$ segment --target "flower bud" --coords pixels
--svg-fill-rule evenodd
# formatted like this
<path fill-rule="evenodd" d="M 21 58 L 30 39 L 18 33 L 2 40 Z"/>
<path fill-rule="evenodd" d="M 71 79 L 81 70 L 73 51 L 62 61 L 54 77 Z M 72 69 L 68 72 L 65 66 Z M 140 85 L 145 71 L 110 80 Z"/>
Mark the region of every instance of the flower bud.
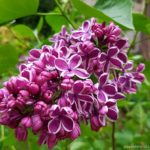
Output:
<path fill-rule="evenodd" d="M 20 141 L 25 141 L 27 138 L 27 133 L 28 135 L 27 130 L 27 129 L 23 127 L 17 127 L 15 130 L 15 134 L 16 138 Z"/>
<path fill-rule="evenodd" d="M 81 131 L 80 130 L 80 126 L 76 123 L 74 128 L 70 134 L 71 135 L 69 135 L 71 140 L 73 140 L 77 138 L 79 135 L 80 137 Z"/>
<path fill-rule="evenodd" d="M 29 117 L 25 117 L 21 120 L 20 125 L 21 125 L 27 128 L 30 128 L 32 123 L 31 122 L 31 118 Z"/>
<path fill-rule="evenodd" d="M 33 83 L 32 82 L 29 86 L 29 88 L 28 88 L 30 93 L 34 95 L 37 94 L 38 94 L 39 90 L 39 86 L 37 84 Z"/>
<path fill-rule="evenodd" d="M 32 128 L 33 132 L 37 132 L 42 128 L 43 124 L 43 123 L 39 115 L 33 115 L 31 118 L 32 124 Z"/>
<path fill-rule="evenodd" d="M 61 88 L 64 90 L 70 90 L 71 89 L 74 82 L 72 79 L 63 79 L 61 83 Z"/>

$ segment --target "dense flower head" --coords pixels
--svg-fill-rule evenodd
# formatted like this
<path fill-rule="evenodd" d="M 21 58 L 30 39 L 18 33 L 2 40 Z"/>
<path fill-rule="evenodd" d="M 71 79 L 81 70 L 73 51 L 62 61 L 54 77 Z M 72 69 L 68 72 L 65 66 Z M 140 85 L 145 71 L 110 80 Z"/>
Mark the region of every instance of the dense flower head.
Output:
<path fill-rule="evenodd" d="M 91 20 L 87 20 L 76 30 L 72 30 L 69 34 L 64 26 L 60 33 L 54 35 L 50 40 L 54 44 L 50 45 L 45 45 L 40 49 L 34 49 L 30 50 L 29 55 L 23 64 L 20 64 L 19 69 L 19 75 L 11 77 L 8 81 L 4 83 L 4 87 L 0 91 L 0 124 L 6 125 L 15 130 L 16 138 L 21 141 L 27 139 L 28 133 L 28 128 L 31 128 L 33 133 L 39 136 L 38 144 L 47 144 L 49 149 L 53 147 L 60 140 L 67 138 L 74 140 L 81 134 L 80 126 L 81 122 L 85 122 L 90 125 L 92 130 L 97 131 L 106 125 L 108 119 L 113 122 L 118 119 L 119 110 L 117 106 L 117 101 L 125 98 L 125 94 L 136 93 L 138 84 L 144 82 L 144 76 L 142 73 L 145 65 L 141 64 L 134 70 L 133 62 L 128 60 L 127 56 L 128 44 L 127 39 L 121 37 L 121 32 L 120 28 L 112 23 L 108 24 L 103 23 L 101 24 L 97 23 L 96 19 L 92 18 Z"/>

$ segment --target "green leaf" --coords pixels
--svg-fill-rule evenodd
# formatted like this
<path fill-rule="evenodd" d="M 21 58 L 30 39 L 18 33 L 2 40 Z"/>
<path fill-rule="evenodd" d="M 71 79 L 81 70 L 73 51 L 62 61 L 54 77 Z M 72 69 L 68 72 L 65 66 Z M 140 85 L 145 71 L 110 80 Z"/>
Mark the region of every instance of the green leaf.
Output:
<path fill-rule="evenodd" d="M 46 16 L 46 20 L 47 22 L 52 28 L 55 32 L 59 32 L 61 29 L 62 25 L 68 26 L 68 22 L 66 20 L 63 16 L 59 15 L 55 14 L 57 15 L 54 14 L 52 15 L 50 15 Z"/>
<path fill-rule="evenodd" d="M 16 34 L 16 35 L 20 37 L 25 38 L 35 39 L 35 36 L 32 30 L 32 29 L 25 25 L 21 24 L 18 25 L 14 26 L 13 25 L 12 29 Z"/>
<path fill-rule="evenodd" d="M 39 2 L 39 0 L 12 0 L 14 1 L 10 0 L 0 0 L 0 23 L 8 22 L 9 21 L 22 17 L 30 15 L 36 14 L 38 8 Z"/>
<path fill-rule="evenodd" d="M 129 0 L 128 1 L 126 4 L 124 1 L 117 0 L 119 4 L 117 5 L 117 3 L 113 1 L 116 1 L 114 0 L 110 0 L 100 1 L 102 0 L 98 1 L 96 8 L 97 6 L 97 9 L 86 4 L 80 0 L 71 0 L 76 9 L 82 14 L 86 16 L 87 18 L 94 17 L 98 18 L 101 21 L 109 22 L 112 21 L 121 26 L 122 27 L 132 29 L 134 29 L 132 22 L 132 15 L 130 14 L 131 12 L 131 6 L 132 6 Z M 120 9 L 124 9 L 123 10 L 121 14 L 122 15 L 124 16 L 123 12 L 124 14 L 126 10 L 128 12 L 126 13 L 128 18 L 123 21 L 123 18 L 120 18 L 120 15 L 118 19 L 116 15 L 114 16 L 110 16 L 112 15 L 107 13 L 108 8 L 109 7 L 103 7 L 101 6 L 100 8 L 100 5 L 104 5 L 105 6 L 105 1 L 109 3 L 110 3 L 109 9 L 110 9 L 109 13 L 112 12 L 114 12 L 116 8 L 119 9 L 119 15 L 120 13 Z M 125 6 L 124 5 L 128 4 L 130 6 Z M 124 6 L 125 8 L 119 8 L 123 6 Z M 112 3 L 113 4 L 113 8 L 112 5 Z M 99 3 L 102 2 L 104 3 Z M 122 2 L 123 4 L 120 3 Z M 116 6 L 114 6 L 115 5 L 116 3 Z M 124 0 L 126 1 L 128 0 Z M 106 8 L 107 10 L 105 10 Z"/>
<path fill-rule="evenodd" d="M 18 61 L 18 55 L 16 50 L 13 46 L 9 45 L 1 45 L 0 48 L 0 73 L 4 73 L 10 71 L 10 69 L 11 69 L 15 68 Z"/>
<path fill-rule="evenodd" d="M 99 11 L 101 11 L 106 15 L 107 15 L 115 21 L 121 25 L 122 25 L 130 29 L 134 29 L 133 25 L 132 14 L 132 4 L 131 0 L 98 0 L 95 6 Z"/>
<path fill-rule="evenodd" d="M 140 31 L 145 33 L 150 34 L 150 19 L 147 17 L 141 14 L 138 14 L 134 13 L 133 16 L 133 21 L 136 31 Z"/>
<path fill-rule="evenodd" d="M 37 25 L 37 29 L 36 27 L 37 33 L 41 33 L 40 32 L 42 29 L 44 22 L 43 16 L 41 16 Z"/>

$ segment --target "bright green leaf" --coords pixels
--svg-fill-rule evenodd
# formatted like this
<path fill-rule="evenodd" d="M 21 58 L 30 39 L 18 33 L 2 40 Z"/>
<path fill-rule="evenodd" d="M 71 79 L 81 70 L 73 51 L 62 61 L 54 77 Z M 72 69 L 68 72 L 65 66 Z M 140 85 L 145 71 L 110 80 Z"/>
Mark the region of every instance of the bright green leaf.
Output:
<path fill-rule="evenodd" d="M 17 25 L 13 27 L 12 26 L 12 30 L 16 33 L 16 35 L 23 38 L 27 38 L 34 39 L 35 37 L 34 33 L 33 33 L 32 29 L 25 25 L 21 24 L 19 25 Z"/>
<path fill-rule="evenodd" d="M 88 18 L 95 17 L 99 19 L 101 21 L 109 22 L 112 21 L 121 26 L 122 27 L 123 27 L 127 28 L 132 29 L 134 28 L 132 24 L 132 15 L 130 14 L 131 12 L 131 5 L 132 4 L 128 3 L 129 4 L 128 8 L 127 8 L 123 11 L 129 11 L 128 13 L 128 17 L 131 17 L 123 21 L 123 19 L 119 19 L 119 18 L 117 19 L 116 15 L 114 16 L 109 15 L 105 9 L 102 9 L 102 5 L 101 7 L 97 9 L 88 5 L 80 0 L 70 0 L 74 3 L 73 4 L 78 11 L 82 14 L 86 16 Z M 121 9 L 123 8 L 119 8 L 121 4 L 120 3 L 119 1 L 119 5 L 117 9 Z M 102 4 L 97 3 L 97 7 Z M 115 10 L 110 10 L 113 12 Z M 114 8 L 113 6 L 112 9 L 114 9 Z M 122 2 L 123 2 L 125 1 L 120 1 Z M 106 3 L 102 2 L 104 3 L 103 5 Z M 110 9 L 111 9 L 111 7 L 109 8 Z M 110 2 L 109 0 L 108 2 Z M 124 4 L 126 4 L 125 2 Z M 126 20 L 126 24 L 125 22 Z"/>
<path fill-rule="evenodd" d="M 133 28 L 132 13 L 132 4 L 131 0 L 98 0 L 95 6 L 98 10 L 103 12 L 106 16 L 107 15 L 115 21 L 121 25 L 122 25 L 128 28 L 133 29 L 134 27 Z"/>
<path fill-rule="evenodd" d="M 11 69 L 15 68 L 18 61 L 18 55 L 16 50 L 13 46 L 9 45 L 1 45 L 0 48 L 0 73 L 4 73 L 9 71 Z"/>
<path fill-rule="evenodd" d="M 41 16 L 37 25 L 37 33 L 39 33 L 42 29 L 44 22 L 43 16 L 42 18 Z"/>
<path fill-rule="evenodd" d="M 30 15 L 36 14 L 38 8 L 39 2 L 39 0 L 0 0 L 0 23 L 2 23 L 16 19 L 22 17 Z"/>
<path fill-rule="evenodd" d="M 67 26 L 68 24 L 66 20 L 63 16 L 59 15 L 54 15 L 56 14 L 52 15 L 46 16 L 46 20 L 47 22 L 52 28 L 55 32 L 59 32 L 61 29 L 62 25 L 63 25 Z"/>
<path fill-rule="evenodd" d="M 145 33 L 150 34 L 150 19 L 147 17 L 141 14 L 138 14 L 134 13 L 133 16 L 133 21 L 136 31 L 140 31 Z"/>

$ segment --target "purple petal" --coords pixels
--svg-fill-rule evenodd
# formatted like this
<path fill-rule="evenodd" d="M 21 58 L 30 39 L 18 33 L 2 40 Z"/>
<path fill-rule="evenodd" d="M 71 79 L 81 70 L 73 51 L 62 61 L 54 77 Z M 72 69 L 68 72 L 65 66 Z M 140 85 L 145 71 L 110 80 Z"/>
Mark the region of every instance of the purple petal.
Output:
<path fill-rule="evenodd" d="M 70 132 L 73 130 L 74 126 L 74 122 L 72 118 L 65 116 L 63 116 L 62 121 L 62 125 L 65 131 Z"/>
<path fill-rule="evenodd" d="M 73 71 L 67 71 L 69 70 L 65 71 L 62 71 L 60 75 L 60 76 L 68 78 L 69 76 L 69 78 L 74 76 L 75 75 Z"/>
<path fill-rule="evenodd" d="M 91 58 L 95 58 L 99 56 L 98 55 L 100 51 L 101 50 L 95 49 L 97 50 L 93 50 L 93 51 L 89 53 L 89 57 Z"/>
<path fill-rule="evenodd" d="M 100 60 L 102 62 L 106 61 L 107 57 L 108 56 L 104 53 L 101 53 Z"/>
<path fill-rule="evenodd" d="M 123 53 L 122 54 L 121 52 L 117 55 L 120 60 L 125 63 L 127 62 L 127 55 Z"/>
<path fill-rule="evenodd" d="M 61 126 L 60 119 L 57 117 L 55 118 L 50 121 L 49 121 L 48 125 L 48 129 L 49 133 L 55 134 L 59 132 L 61 128 Z"/>
<path fill-rule="evenodd" d="M 56 59 L 55 62 L 55 67 L 59 70 L 61 71 L 68 70 L 69 67 L 67 63 L 62 59 Z"/>
<path fill-rule="evenodd" d="M 55 57 L 51 55 L 51 56 L 48 57 L 48 65 L 50 65 L 52 67 L 56 66 L 55 65 Z"/>
<path fill-rule="evenodd" d="M 117 41 L 116 46 L 120 49 L 124 47 L 127 43 L 127 40 L 121 39 Z"/>
<path fill-rule="evenodd" d="M 72 68 L 77 68 L 79 65 L 80 67 L 80 65 L 82 61 L 81 57 L 80 56 L 75 54 L 76 55 L 71 56 L 71 57 L 68 63 L 69 63 L 71 69 Z"/>
<path fill-rule="evenodd" d="M 117 54 L 119 51 L 117 47 L 113 47 L 109 49 L 107 54 L 108 54 L 109 57 L 111 57 Z"/>
<path fill-rule="evenodd" d="M 107 97 L 106 93 L 101 90 L 98 92 L 98 98 L 100 102 L 104 102 L 107 101 L 108 97 Z"/>
<path fill-rule="evenodd" d="M 108 79 L 108 73 L 104 73 L 100 76 L 99 80 L 100 86 L 101 86 L 105 85 Z"/>
<path fill-rule="evenodd" d="M 140 63 L 137 68 L 136 70 L 137 72 L 141 72 L 145 69 L 145 65 L 146 64 Z"/>
<path fill-rule="evenodd" d="M 29 52 L 30 54 L 30 55 L 36 58 L 39 58 L 41 54 L 40 52 L 41 51 L 37 49 L 33 49 Z"/>
<path fill-rule="evenodd" d="M 74 102 L 74 95 L 72 93 L 68 93 L 69 100 L 71 104 L 71 106 Z"/>
<path fill-rule="evenodd" d="M 54 105 L 51 107 L 52 113 L 50 113 L 50 117 L 54 117 L 54 118 L 58 116 L 59 114 L 60 116 L 60 109 L 58 105 Z"/>
<path fill-rule="evenodd" d="M 115 95 L 116 93 L 117 92 L 115 87 L 111 85 L 106 85 L 102 87 L 104 88 L 103 89 L 107 94 L 111 95 Z"/>
<path fill-rule="evenodd" d="M 75 75 L 82 79 L 88 78 L 89 76 L 88 72 L 86 70 L 78 68 L 79 69 L 73 70 L 73 71 Z"/>
<path fill-rule="evenodd" d="M 73 37 L 73 38 L 77 39 L 81 37 L 83 35 L 83 31 L 73 31 L 72 35 Z"/>
<path fill-rule="evenodd" d="M 83 29 L 84 31 L 88 31 L 90 27 L 90 22 L 89 21 L 85 21 L 83 24 Z"/>
<path fill-rule="evenodd" d="M 128 61 L 125 66 L 124 69 L 127 70 L 132 70 L 133 68 L 133 62 L 129 61 Z"/>
<path fill-rule="evenodd" d="M 24 77 L 30 81 L 34 81 L 33 80 L 35 77 L 35 72 L 32 70 L 33 71 L 29 70 L 24 70 L 21 72 L 21 76 Z"/>
<path fill-rule="evenodd" d="M 119 83 L 124 84 L 126 81 L 126 77 L 122 76 L 120 77 L 119 78 Z"/>
<path fill-rule="evenodd" d="M 118 92 L 118 93 L 113 96 L 112 98 L 117 99 L 124 99 L 125 97 L 125 95 L 121 93 Z"/>
<path fill-rule="evenodd" d="M 114 106 L 116 104 L 116 100 L 112 99 L 109 99 L 106 103 L 107 106 L 110 107 Z"/>
<path fill-rule="evenodd" d="M 91 103 L 92 101 L 93 103 L 93 99 L 92 96 L 88 95 L 84 95 L 80 94 L 79 96 L 78 94 L 78 98 L 83 101 Z"/>
<path fill-rule="evenodd" d="M 107 116 L 108 118 L 114 121 L 117 120 L 118 116 L 118 112 L 112 109 L 108 109 Z"/>
<path fill-rule="evenodd" d="M 122 68 L 122 64 L 121 61 L 116 58 L 111 58 L 110 60 L 112 64 L 120 68 Z"/>
<path fill-rule="evenodd" d="M 100 116 L 99 118 L 100 124 L 101 126 L 105 126 L 106 125 L 105 118 L 104 116 Z"/>
<path fill-rule="evenodd" d="M 76 94 L 80 93 L 83 89 L 84 87 L 84 85 L 82 81 L 78 81 L 74 83 L 76 84 L 73 85 L 73 92 Z"/>

